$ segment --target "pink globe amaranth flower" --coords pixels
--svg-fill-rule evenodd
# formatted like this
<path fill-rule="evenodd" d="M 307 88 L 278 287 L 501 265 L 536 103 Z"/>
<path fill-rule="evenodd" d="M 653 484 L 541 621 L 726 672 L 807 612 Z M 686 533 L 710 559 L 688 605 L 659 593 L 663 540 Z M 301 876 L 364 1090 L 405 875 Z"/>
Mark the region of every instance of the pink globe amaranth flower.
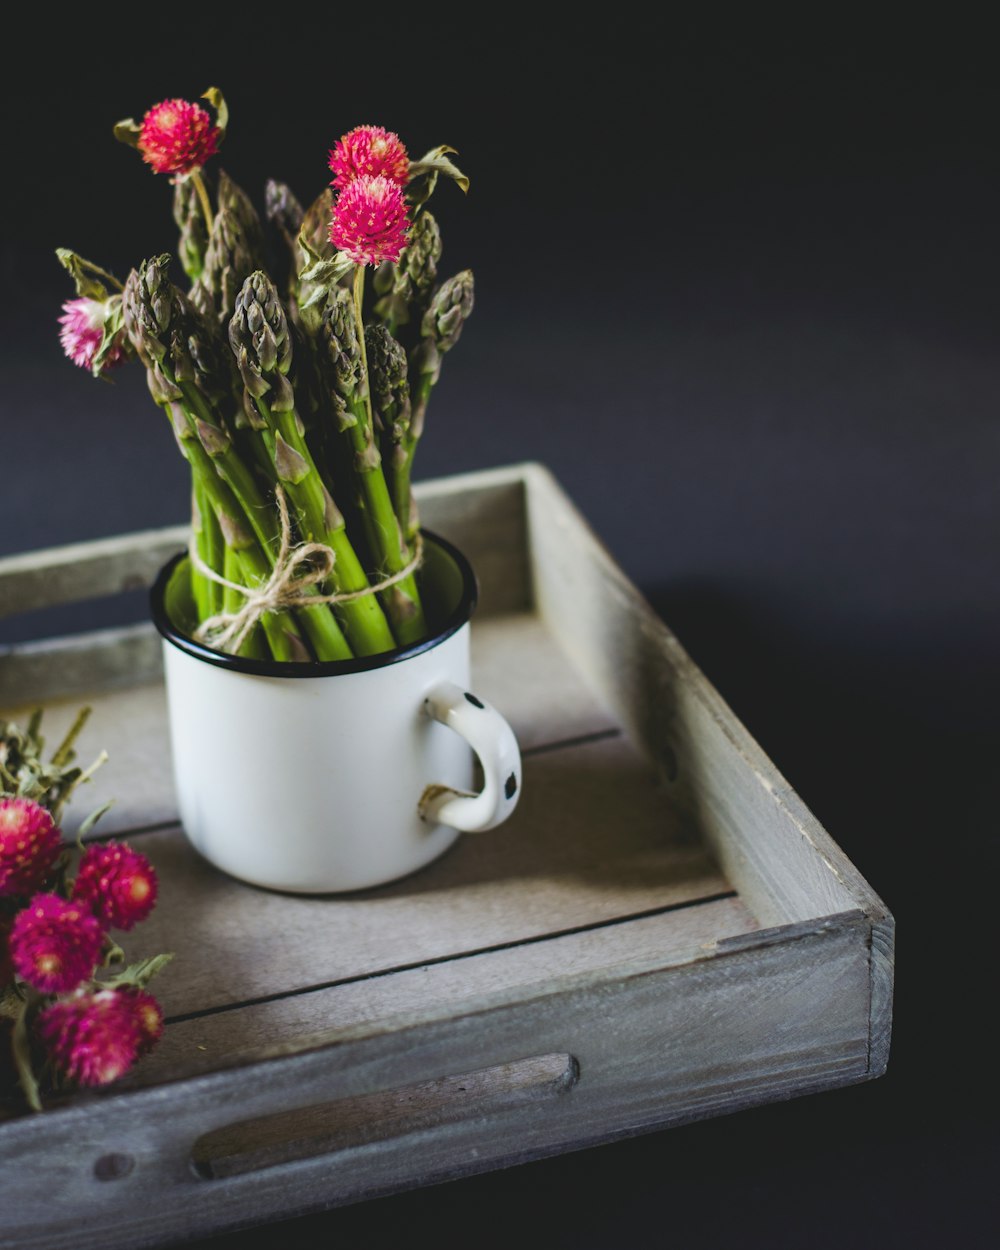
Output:
<path fill-rule="evenodd" d="M 88 369 L 92 368 L 94 358 L 101 344 L 107 308 L 103 302 L 84 297 L 65 302 L 62 306 L 63 314 L 59 319 L 61 344 L 65 353 L 75 364 Z M 119 364 L 125 357 L 124 345 L 116 342 L 101 364 L 104 370 Z"/>
<path fill-rule="evenodd" d="M 60 851 L 62 843 L 61 831 L 55 826 L 49 811 L 33 800 L 22 797 L 1 797 L 0 802 L 0 896 L 30 895 L 39 889 L 48 875 Z"/>
<path fill-rule="evenodd" d="M 129 999 L 138 1031 L 138 1056 L 141 1057 L 151 1051 L 162 1036 L 164 1028 L 164 1016 L 161 1006 L 154 996 L 141 989 L 123 991 Z"/>
<path fill-rule="evenodd" d="M 84 852 L 72 892 L 73 899 L 83 902 L 105 926 L 128 931 L 147 917 L 155 905 L 158 888 L 157 875 L 146 857 L 125 844 L 110 842 L 105 845 L 92 845 Z"/>
<path fill-rule="evenodd" d="M 329 237 L 334 246 L 345 253 L 357 264 L 377 265 L 384 261 L 396 261 L 407 244 L 410 222 L 400 186 L 383 175 L 363 176 L 353 181 L 341 192 L 333 206 Z"/>
<path fill-rule="evenodd" d="M 397 134 L 378 126 L 363 125 L 355 128 L 340 138 L 329 154 L 329 167 L 335 175 L 332 185 L 342 189 L 361 176 L 383 175 L 400 186 L 406 185 L 409 173 L 409 162 L 407 150 Z"/>
<path fill-rule="evenodd" d="M 210 157 L 217 152 L 221 131 L 213 124 L 207 110 L 194 103 L 176 98 L 162 101 L 148 110 L 143 119 L 137 143 L 143 158 L 156 173 L 169 173 L 182 176 L 202 167 Z"/>
<path fill-rule="evenodd" d="M 95 970 L 104 940 L 104 930 L 89 909 L 79 901 L 67 901 L 54 894 L 36 894 L 27 906 L 15 916 L 9 939 L 10 954 L 16 975 L 43 993 L 61 993 L 73 990 Z"/>
<path fill-rule="evenodd" d="M 63 1075 L 83 1086 L 98 1086 L 107 1084 L 123 1076 L 139 1056 L 146 1030 L 139 1017 L 136 991 L 105 989 L 94 992 L 82 991 L 70 998 L 53 1003 L 40 1012 L 36 1024 L 37 1034 L 54 1065 Z"/>

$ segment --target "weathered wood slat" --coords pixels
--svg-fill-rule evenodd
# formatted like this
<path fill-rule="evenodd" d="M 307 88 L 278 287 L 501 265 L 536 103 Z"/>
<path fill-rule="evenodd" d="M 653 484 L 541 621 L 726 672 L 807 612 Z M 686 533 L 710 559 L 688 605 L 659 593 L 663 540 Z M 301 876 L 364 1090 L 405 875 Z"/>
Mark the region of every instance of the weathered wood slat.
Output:
<path fill-rule="evenodd" d="M 568 648 L 579 669 L 674 790 L 720 858 L 725 869 L 764 923 L 781 924 L 863 905 L 875 916 L 885 916 L 884 905 L 801 803 L 781 775 L 621 571 L 544 469 L 535 465 L 526 470 L 534 592 L 540 612 Z"/>
<path fill-rule="evenodd" d="M 188 526 L 171 526 L 0 558 L 0 618 L 42 608 L 92 599 L 149 586 L 166 560 L 188 544 Z"/>
<path fill-rule="evenodd" d="M 525 762 L 523 798 L 514 816 L 501 829 L 460 839 L 448 853 L 418 874 L 378 889 L 334 897 L 285 895 L 244 886 L 206 864 L 177 829 L 146 834 L 140 843 L 162 878 L 157 911 L 128 938 L 129 957 L 138 958 L 169 948 L 176 952 L 175 969 L 164 974 L 156 990 L 168 1015 L 193 1012 L 303 986 L 323 984 L 511 943 L 727 892 L 732 888 L 703 849 L 664 807 L 656 778 L 620 737 L 529 757 Z"/>
<path fill-rule="evenodd" d="M 235 1066 L 280 1053 L 335 1042 L 340 1034 L 377 1026 L 381 1031 L 397 1023 L 450 1015 L 486 996 L 537 997 L 611 969 L 672 966 L 699 957 L 729 935 L 753 933 L 756 922 L 738 898 L 720 898 L 649 916 L 597 925 L 585 930 L 440 962 L 169 1023 L 158 1049 L 127 1077 L 127 1086 L 137 1088 Z"/>
<path fill-rule="evenodd" d="M 448 1178 L 565 1149 L 862 1078 L 867 1074 L 867 968 L 863 921 L 802 935 L 793 941 L 714 956 L 673 969 L 642 973 L 390 1031 L 235 1070 L 121 1095 L 9 1124 L 0 1140 L 0 1163 L 17 1159 L 19 1187 L 7 1232 L 23 1247 L 147 1246 Z M 559 1098 L 530 1101 L 277 1166 L 213 1180 L 200 1179 L 191 1164 L 195 1141 L 232 1123 L 360 1097 L 555 1053 L 575 1059 L 579 1077 Z M 116 1180 L 97 1180 L 110 1155 L 117 1155 Z M 47 1214 L 41 1237 L 33 1217 L 40 1210 Z M 115 1221 L 97 1218 L 114 1201 Z"/>
<path fill-rule="evenodd" d="M 151 623 L 140 623 L 22 644 L 12 644 L 0 647 L 0 702 L 9 707 L 15 707 L 29 700 L 44 701 L 52 697 L 62 699 L 98 691 L 112 690 L 152 681 L 162 675 L 161 640 Z"/>

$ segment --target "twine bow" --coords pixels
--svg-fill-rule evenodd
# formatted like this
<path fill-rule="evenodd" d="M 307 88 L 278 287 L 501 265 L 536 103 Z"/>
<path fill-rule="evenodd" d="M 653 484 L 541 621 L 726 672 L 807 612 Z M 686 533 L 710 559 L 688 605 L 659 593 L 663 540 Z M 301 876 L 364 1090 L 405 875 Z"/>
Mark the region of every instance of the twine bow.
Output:
<path fill-rule="evenodd" d="M 423 560 L 423 543 L 420 533 L 416 537 L 413 556 L 404 568 L 372 585 L 356 591 L 340 591 L 324 595 L 314 589 L 332 575 L 337 556 L 329 546 L 314 541 L 293 545 L 290 516 L 284 490 L 278 485 L 275 492 L 280 521 L 280 539 L 274 567 L 269 578 L 258 586 L 248 587 L 228 580 L 210 568 L 199 556 L 192 534 L 188 553 L 192 566 L 203 576 L 217 584 L 239 593 L 244 599 L 236 613 L 223 612 L 209 617 L 199 625 L 194 634 L 195 640 L 233 654 L 237 653 L 264 613 L 349 602 L 381 592 L 406 579 L 418 569 Z"/>

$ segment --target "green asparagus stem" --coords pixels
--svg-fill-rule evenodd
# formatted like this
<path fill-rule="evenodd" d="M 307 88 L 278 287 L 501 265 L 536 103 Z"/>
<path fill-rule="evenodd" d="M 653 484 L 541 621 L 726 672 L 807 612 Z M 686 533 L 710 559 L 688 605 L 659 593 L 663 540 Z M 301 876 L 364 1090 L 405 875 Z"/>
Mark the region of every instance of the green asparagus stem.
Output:
<path fill-rule="evenodd" d="M 223 578 L 234 585 L 247 585 L 245 569 L 237 551 L 227 544 L 224 548 Z M 259 629 L 252 630 L 236 653 L 246 658 L 261 659 L 271 659 L 271 653 L 264 636 Z M 227 586 L 222 589 L 222 611 L 228 615 L 236 615 L 241 610 L 244 600 L 240 592 Z"/>
<path fill-rule="evenodd" d="M 265 217 L 280 233 L 288 249 L 290 259 L 289 282 L 287 291 L 290 301 L 294 298 L 299 268 L 298 259 L 297 238 L 304 219 L 304 208 L 289 187 L 285 184 L 271 179 L 266 183 L 265 194 Z"/>
<path fill-rule="evenodd" d="M 341 287 L 332 294 L 324 313 L 323 339 L 332 380 L 331 395 L 341 431 L 354 452 L 354 467 L 379 575 L 400 573 L 409 559 L 381 466 L 381 457 L 375 441 L 360 304 L 363 296 L 363 266 L 357 266 L 353 295 Z M 403 645 L 417 641 L 426 635 L 426 625 L 415 578 L 412 574 L 387 591 L 382 599 L 398 642 Z"/>
<path fill-rule="evenodd" d="M 224 545 L 217 518 L 203 488 L 194 482 L 192 494 L 192 528 L 198 554 L 202 562 L 214 572 L 221 574 L 223 570 L 224 556 Z M 222 597 L 221 587 L 192 567 L 192 587 L 199 619 L 204 620 L 216 614 L 221 610 Z"/>
<path fill-rule="evenodd" d="M 274 567 L 278 528 L 275 510 L 262 496 L 252 475 L 233 450 L 231 439 L 218 414 L 197 385 L 195 359 L 204 354 L 204 345 L 199 345 L 196 319 L 186 315 L 182 298 L 166 277 L 169 257 L 161 256 L 145 262 L 140 271 L 130 274 L 125 293 L 125 321 L 129 336 L 145 363 L 154 399 L 172 404 L 182 413 L 199 446 L 233 495 L 244 519 L 257 537 L 265 573 Z M 270 632 L 268 638 L 277 659 L 308 659 L 308 650 L 293 630 L 296 618 L 301 621 L 320 660 L 346 658 L 352 654 L 330 610 L 322 604 L 290 614 L 284 622 L 288 644 L 277 649 Z"/>
<path fill-rule="evenodd" d="M 204 499 L 199 500 L 197 488 L 193 484 L 192 493 L 191 527 L 196 549 L 201 560 L 207 562 L 205 530 L 203 519 L 205 512 Z M 196 569 L 192 567 L 191 574 L 191 585 L 196 611 L 199 621 L 205 620 L 211 613 L 209 597 L 209 581 Z"/>
<path fill-rule="evenodd" d="M 288 377 L 292 356 L 292 343 L 289 327 L 275 286 L 261 270 L 248 278 L 236 300 L 236 310 L 229 327 L 230 344 L 247 392 L 257 410 L 257 429 L 271 459 L 275 473 L 299 514 L 298 527 L 304 538 L 330 546 L 336 556 L 328 592 L 366 590 L 369 584 L 364 569 L 347 535 L 344 519 L 325 484 L 309 450 Z M 367 656 L 393 649 L 396 642 L 374 594 L 337 606 L 354 653 Z"/>
<path fill-rule="evenodd" d="M 411 420 L 407 354 L 385 326 L 376 323 L 368 326 L 365 333 L 375 423 L 381 434 L 381 446 L 395 513 L 409 545 L 419 525 L 411 494 L 408 475 L 399 471 L 407 465 L 405 447 Z"/>
<path fill-rule="evenodd" d="M 397 328 L 415 319 L 419 323 L 425 310 L 427 299 L 437 277 L 437 265 L 442 253 L 441 236 L 437 221 L 428 210 L 424 210 L 414 220 L 407 245 L 398 263 L 384 262 L 376 272 L 373 281 L 376 293 L 381 295 L 374 305 L 375 315 L 381 318 L 390 334 L 395 335 Z"/>
<path fill-rule="evenodd" d="M 474 282 L 471 270 L 464 270 L 446 281 L 435 293 L 421 321 L 421 341 L 412 351 L 410 361 L 410 381 L 412 396 L 412 411 L 408 428 L 395 449 L 392 466 L 393 496 L 399 519 L 407 542 L 412 542 L 419 525 L 411 489 L 412 466 L 417 445 L 423 432 L 428 399 L 439 378 L 442 358 L 457 342 L 474 305 Z"/>
<path fill-rule="evenodd" d="M 264 238 L 262 225 L 255 207 L 247 194 L 225 171 L 220 169 L 218 179 L 218 209 L 231 215 L 240 223 L 248 245 L 254 257 L 255 268 L 260 266 L 263 260 Z"/>
<path fill-rule="evenodd" d="M 238 214 L 224 205 L 216 215 L 209 235 L 202 272 L 192 288 L 190 298 L 192 303 L 199 312 L 221 324 L 231 316 L 236 296 L 245 279 L 257 266 L 257 257 L 247 236 L 245 227 Z"/>
<path fill-rule="evenodd" d="M 173 216 L 180 233 L 178 256 L 188 278 L 194 283 L 200 276 L 204 267 L 204 258 L 211 226 L 211 219 L 207 226 L 198 193 L 192 179 L 182 179 L 174 185 Z"/>
<path fill-rule="evenodd" d="M 301 203 L 286 184 L 269 178 L 265 188 L 265 215 L 268 221 L 277 227 L 290 250 L 294 250 L 298 234 L 302 226 L 305 213 Z"/>
<path fill-rule="evenodd" d="M 176 383 L 167 376 L 161 365 L 166 353 L 166 330 L 177 302 L 164 287 L 167 256 L 143 264 L 141 273 L 132 270 L 126 285 L 123 301 L 126 328 L 135 351 L 146 368 L 148 386 L 154 401 L 164 409 L 171 423 L 180 451 L 190 465 L 195 489 L 201 491 L 215 512 L 227 546 L 238 552 L 242 577 L 239 584 L 254 586 L 267 580 L 271 567 L 255 541 L 240 505 L 215 471 L 213 463 L 195 436 L 181 402 L 182 394 Z M 298 634 L 287 628 L 288 622 L 282 614 L 264 613 L 260 623 L 276 660 L 300 660 L 309 656 Z"/>

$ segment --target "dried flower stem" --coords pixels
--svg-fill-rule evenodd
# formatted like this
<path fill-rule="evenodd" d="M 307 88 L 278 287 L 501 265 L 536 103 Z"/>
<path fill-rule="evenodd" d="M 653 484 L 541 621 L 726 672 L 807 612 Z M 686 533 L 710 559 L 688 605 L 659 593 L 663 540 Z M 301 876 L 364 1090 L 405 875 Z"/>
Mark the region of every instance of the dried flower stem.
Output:
<path fill-rule="evenodd" d="M 210 237 L 212 230 L 214 217 L 207 191 L 200 169 L 195 169 L 190 176 L 199 199 L 207 230 Z"/>

